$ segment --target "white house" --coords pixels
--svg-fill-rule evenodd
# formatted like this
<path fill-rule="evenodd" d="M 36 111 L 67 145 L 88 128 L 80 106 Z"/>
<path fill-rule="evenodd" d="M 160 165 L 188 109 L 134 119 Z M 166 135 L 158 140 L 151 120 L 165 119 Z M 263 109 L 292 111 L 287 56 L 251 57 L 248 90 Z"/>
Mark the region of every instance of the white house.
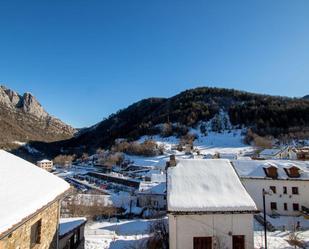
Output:
<path fill-rule="evenodd" d="M 262 150 L 259 154 L 259 158 L 264 159 L 282 159 L 293 160 L 297 160 L 298 158 L 296 149 L 290 146 L 287 146 L 283 148 L 271 149 L 266 149 Z"/>
<path fill-rule="evenodd" d="M 240 176 L 243 183 L 249 193 L 257 205 L 258 209 L 263 210 L 263 188 L 272 195 L 266 195 L 266 212 L 269 214 L 294 215 L 299 215 L 309 207 L 309 163 L 299 161 L 277 160 L 267 160 L 263 161 L 255 160 L 234 160 L 232 163 Z"/>
<path fill-rule="evenodd" d="M 136 193 L 137 197 L 137 206 L 139 207 L 146 208 L 150 208 L 158 210 L 166 210 L 166 185 L 165 181 L 160 183 L 141 183 L 138 192 Z"/>
<path fill-rule="evenodd" d="M 167 174 L 167 198 L 169 225 L 169 241 L 171 249 L 197 249 L 228 248 L 239 249 L 246 248 L 250 249 L 254 247 L 253 232 L 253 215 L 257 210 L 255 203 L 245 189 L 232 165 L 228 160 L 220 159 L 202 159 L 198 160 L 184 159 L 176 162 L 170 161 L 168 165 Z"/>
<path fill-rule="evenodd" d="M 266 149 L 262 150 L 259 154 L 259 158 L 264 159 L 271 159 L 280 158 L 280 154 L 282 150 L 282 149 L 277 148 L 279 149 Z"/>

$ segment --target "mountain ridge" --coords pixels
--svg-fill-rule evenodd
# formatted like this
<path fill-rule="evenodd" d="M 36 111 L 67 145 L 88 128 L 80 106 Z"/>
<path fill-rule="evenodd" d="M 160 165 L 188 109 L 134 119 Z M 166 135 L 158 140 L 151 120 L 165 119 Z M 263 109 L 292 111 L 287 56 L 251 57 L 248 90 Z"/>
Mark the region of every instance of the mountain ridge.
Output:
<path fill-rule="evenodd" d="M 32 94 L 28 92 L 21 95 L 14 91 L 2 85 L 0 87 L 0 117 L 1 121 L 0 126 L 0 147 L 5 148 L 16 147 L 15 145 L 21 142 L 38 141 L 49 142 L 71 138 L 75 134 L 75 129 L 69 125 L 66 124 L 59 119 L 52 116 L 44 110 L 42 106 Z"/>
<path fill-rule="evenodd" d="M 60 153 L 59 148 L 64 152 L 68 153 L 93 150 L 101 147 L 103 148 L 111 146 L 117 138 L 125 138 L 133 140 L 145 135 L 153 135 L 162 132 L 157 126 L 161 124 L 176 123 L 180 126 L 193 127 L 200 121 L 208 121 L 222 110 L 228 113 L 231 123 L 235 126 L 251 128 L 261 136 L 270 135 L 277 137 L 283 135 L 309 136 L 309 102 L 303 99 L 252 93 L 231 89 L 200 87 L 193 89 L 189 89 L 169 98 L 150 98 L 139 101 L 111 115 L 107 118 L 91 127 L 84 129 L 74 137 L 70 139 L 45 145 L 40 144 L 39 147 L 45 147 L 49 149 L 54 148 L 56 153 Z"/>

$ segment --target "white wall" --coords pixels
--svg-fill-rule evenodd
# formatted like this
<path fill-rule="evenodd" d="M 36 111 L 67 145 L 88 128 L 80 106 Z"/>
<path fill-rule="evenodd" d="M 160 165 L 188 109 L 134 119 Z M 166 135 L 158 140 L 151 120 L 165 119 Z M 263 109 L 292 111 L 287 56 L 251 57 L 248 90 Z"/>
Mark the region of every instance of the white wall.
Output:
<path fill-rule="evenodd" d="M 219 247 L 213 244 L 213 248 L 228 248 L 232 248 L 232 235 L 245 235 L 245 239 L 246 249 L 250 249 L 254 248 L 253 233 L 253 214 L 220 214 L 198 215 L 181 215 L 175 216 L 169 213 L 168 217 L 169 219 L 170 249 L 193 249 L 193 237 L 213 237 L 213 242 L 218 241 L 216 245 L 220 244 L 221 247 Z"/>
<path fill-rule="evenodd" d="M 262 192 L 263 188 L 268 191 L 270 186 L 275 186 L 277 193 L 270 196 L 266 194 L 266 210 L 267 214 L 271 214 L 272 212 L 270 208 L 270 202 L 277 202 L 277 208 L 276 212 L 282 215 L 299 215 L 299 212 L 293 211 L 293 203 L 298 203 L 300 210 L 302 205 L 309 208 L 309 181 L 295 180 L 264 179 L 255 179 L 243 178 L 241 179 L 247 191 L 255 202 L 259 210 L 263 210 Z M 299 195 L 292 195 L 292 187 L 298 187 L 299 191 Z M 283 194 L 283 186 L 287 186 L 287 194 Z M 288 207 L 287 211 L 284 210 L 284 203 L 287 203 Z"/>

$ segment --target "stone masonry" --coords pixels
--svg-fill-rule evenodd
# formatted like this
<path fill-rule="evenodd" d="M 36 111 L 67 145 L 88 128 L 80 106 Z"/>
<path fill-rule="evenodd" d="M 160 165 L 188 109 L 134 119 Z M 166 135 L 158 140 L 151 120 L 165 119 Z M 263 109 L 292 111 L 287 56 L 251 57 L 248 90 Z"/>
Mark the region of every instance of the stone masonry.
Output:
<path fill-rule="evenodd" d="M 58 214 L 60 202 L 56 201 L 50 205 L 46 208 L 27 221 L 4 238 L 0 240 L 0 249 L 52 249 L 57 249 L 58 227 L 59 213 Z M 41 235 L 40 244 L 34 245 L 36 246 L 30 247 L 30 242 L 31 226 L 35 223 L 41 219 Z"/>

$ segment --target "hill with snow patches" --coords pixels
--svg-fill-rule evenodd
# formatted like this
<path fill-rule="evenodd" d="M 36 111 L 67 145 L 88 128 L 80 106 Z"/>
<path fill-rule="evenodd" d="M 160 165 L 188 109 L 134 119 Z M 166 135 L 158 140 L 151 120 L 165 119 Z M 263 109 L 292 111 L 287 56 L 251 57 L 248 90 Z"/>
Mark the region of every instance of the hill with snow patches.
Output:
<path fill-rule="evenodd" d="M 219 133 L 218 139 L 227 140 L 238 134 L 241 129 L 244 133 L 249 127 L 255 133 L 261 136 L 265 136 L 270 135 L 277 138 L 286 137 L 309 138 L 309 101 L 299 98 L 293 98 L 263 95 L 228 89 L 202 87 L 185 91 L 169 98 L 153 98 L 145 99 L 131 105 L 130 106 L 111 115 L 107 118 L 91 127 L 81 130 L 73 138 L 59 142 L 45 143 L 31 143 L 37 150 L 47 152 L 52 155 L 56 155 L 62 153 L 75 154 L 79 154 L 83 152 L 94 153 L 97 148 L 108 148 L 113 145 L 116 139 L 120 138 L 124 138 L 132 141 L 137 140 L 144 136 L 153 136 L 160 135 L 163 137 L 175 136 L 180 137 L 186 134 L 193 129 L 203 133 L 206 129 L 205 124 L 213 119 L 211 132 L 199 137 L 196 142 L 203 140 L 201 143 L 211 143 L 213 132 Z M 226 127 L 225 120 L 220 120 L 221 111 L 225 113 L 229 120 L 231 127 Z M 229 132 L 224 135 L 219 134 L 225 130 Z"/>

